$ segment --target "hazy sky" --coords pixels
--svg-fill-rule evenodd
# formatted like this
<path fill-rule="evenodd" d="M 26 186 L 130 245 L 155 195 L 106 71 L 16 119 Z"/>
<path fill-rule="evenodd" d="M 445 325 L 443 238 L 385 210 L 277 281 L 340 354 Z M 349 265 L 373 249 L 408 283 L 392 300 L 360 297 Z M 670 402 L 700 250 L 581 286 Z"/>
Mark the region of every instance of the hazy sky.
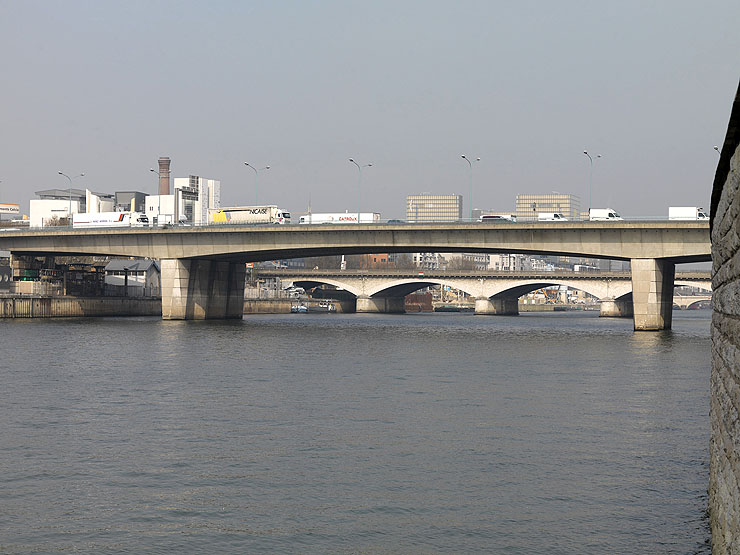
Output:
<path fill-rule="evenodd" d="M 627 217 L 666 216 L 668 205 L 708 206 L 718 156 L 712 146 L 722 144 L 740 73 L 740 1 L 528 2 L 405 0 L 351 1 L 54 1 L 0 0 L 0 202 L 17 202 L 25 213 L 36 190 L 69 186 L 57 172 L 87 174 L 74 185 L 104 192 L 135 189 L 156 194 L 156 176 L 148 171 L 160 156 L 170 156 L 174 176 L 198 175 L 222 180 L 222 205 L 253 204 L 256 176 L 242 163 L 273 167 L 259 175 L 260 200 L 300 214 L 311 204 L 314 212 L 356 210 L 358 171 L 347 158 L 374 165 L 363 170 L 362 210 L 380 212 L 384 218 L 404 217 L 405 195 L 421 192 L 461 192 L 468 212 L 469 169 L 460 154 L 483 159 L 474 166 L 474 207 L 512 210 L 516 193 L 562 192 L 577 194 L 588 207 L 589 163 L 582 150 L 603 154 L 593 167 L 593 205 L 614 207 Z"/>

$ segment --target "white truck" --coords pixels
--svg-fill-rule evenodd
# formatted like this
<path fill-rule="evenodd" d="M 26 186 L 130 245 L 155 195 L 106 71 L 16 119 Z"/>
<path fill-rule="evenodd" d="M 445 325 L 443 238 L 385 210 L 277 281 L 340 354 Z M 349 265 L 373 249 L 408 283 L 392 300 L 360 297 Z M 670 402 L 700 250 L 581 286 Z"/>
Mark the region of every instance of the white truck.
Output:
<path fill-rule="evenodd" d="M 590 208 L 589 211 L 589 221 L 619 221 L 623 220 L 623 219 L 616 210 L 609 208 Z"/>
<path fill-rule="evenodd" d="M 281 225 L 290 223 L 290 213 L 273 205 L 267 205 L 263 206 L 250 206 L 232 207 L 217 209 L 209 209 L 208 214 L 208 220 L 209 224 L 224 224 L 241 225 L 264 224 L 274 224 Z"/>
<path fill-rule="evenodd" d="M 668 220 L 709 220 L 709 214 L 700 207 L 669 207 L 669 213 Z"/>
<path fill-rule="evenodd" d="M 346 212 L 344 213 L 315 213 L 303 215 L 299 219 L 299 224 L 337 224 L 358 223 L 358 213 L 352 213 Z M 380 213 L 359 213 L 359 223 L 364 224 L 380 223 L 381 218 Z"/>
<path fill-rule="evenodd" d="M 568 221 L 565 215 L 561 213 L 538 213 L 538 221 Z"/>
<path fill-rule="evenodd" d="M 145 214 L 138 212 L 100 212 L 98 213 L 73 213 L 73 228 L 81 228 L 126 227 L 149 227 L 149 219 Z"/>

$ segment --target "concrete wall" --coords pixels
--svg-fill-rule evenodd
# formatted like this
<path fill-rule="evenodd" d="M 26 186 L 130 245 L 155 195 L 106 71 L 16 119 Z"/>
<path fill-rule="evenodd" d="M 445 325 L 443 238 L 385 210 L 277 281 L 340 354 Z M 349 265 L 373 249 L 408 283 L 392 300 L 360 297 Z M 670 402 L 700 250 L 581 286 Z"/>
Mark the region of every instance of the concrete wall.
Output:
<path fill-rule="evenodd" d="M 67 297 L 38 297 L 34 298 L 0 297 L 0 318 L 42 318 L 65 317 L 110 316 L 161 316 L 161 301 L 157 299 L 108 298 L 101 297 L 89 298 Z"/>
<path fill-rule="evenodd" d="M 711 424 L 709 508 L 714 554 L 740 553 L 740 182 L 738 175 L 740 168 L 740 88 L 734 104 L 714 183 L 711 213 L 711 231 L 713 262 L 713 293 L 714 310 L 712 324 L 712 358 L 710 420 Z"/>

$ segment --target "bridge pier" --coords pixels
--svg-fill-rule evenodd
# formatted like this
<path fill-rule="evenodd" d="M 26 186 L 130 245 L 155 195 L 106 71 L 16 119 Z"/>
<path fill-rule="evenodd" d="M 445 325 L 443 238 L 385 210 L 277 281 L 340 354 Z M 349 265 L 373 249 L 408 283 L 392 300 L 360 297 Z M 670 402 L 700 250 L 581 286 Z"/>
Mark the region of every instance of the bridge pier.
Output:
<path fill-rule="evenodd" d="M 498 298 L 478 297 L 475 302 L 475 315 L 519 315 L 518 304 L 518 298 Z"/>
<path fill-rule="evenodd" d="M 166 320 L 237 319 L 243 318 L 244 288 L 246 272 L 245 264 L 240 263 L 201 259 L 162 259 L 161 265 L 162 317 Z"/>
<path fill-rule="evenodd" d="M 405 297 L 378 297 L 358 296 L 356 304 L 356 313 L 396 313 L 398 314 L 405 313 Z"/>
<path fill-rule="evenodd" d="M 631 259 L 631 266 L 634 318 L 634 330 L 639 331 L 655 331 L 672 328 L 672 312 L 675 271 L 675 263 L 658 259 Z"/>
<path fill-rule="evenodd" d="M 600 301 L 600 317 L 633 317 L 634 315 L 632 296 L 627 294 L 626 298 L 619 299 L 605 298 Z"/>

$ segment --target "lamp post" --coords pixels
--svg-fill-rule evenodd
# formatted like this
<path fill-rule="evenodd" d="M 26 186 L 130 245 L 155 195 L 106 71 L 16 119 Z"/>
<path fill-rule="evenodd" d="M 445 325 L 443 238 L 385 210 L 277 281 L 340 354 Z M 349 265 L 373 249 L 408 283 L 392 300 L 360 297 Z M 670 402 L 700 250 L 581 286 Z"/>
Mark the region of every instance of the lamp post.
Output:
<path fill-rule="evenodd" d="M 713 147 L 716 152 L 717 152 L 720 157 L 721 157 L 721 152 L 720 148 L 716 145 Z"/>
<path fill-rule="evenodd" d="M 258 183 L 259 171 L 265 170 L 269 170 L 270 166 L 268 165 L 262 168 L 258 169 L 247 162 L 244 162 L 245 166 L 251 168 L 255 173 L 255 205 L 259 205 L 258 196 Z"/>
<path fill-rule="evenodd" d="M 360 217 L 361 211 L 360 212 L 361 199 L 361 194 L 362 172 L 362 167 L 372 167 L 372 163 L 361 165 L 356 162 L 353 158 L 349 158 L 349 161 L 355 165 L 358 169 L 358 214 L 357 212 L 358 218 L 358 224 L 360 224 L 361 216 Z"/>
<path fill-rule="evenodd" d="M 61 171 L 58 171 L 58 174 L 63 176 L 68 179 L 69 183 L 69 208 L 68 223 L 71 227 L 72 223 L 72 180 L 79 177 L 83 177 L 85 174 L 84 172 L 78 175 L 71 177 Z"/>
<path fill-rule="evenodd" d="M 469 164 L 470 174 L 470 183 L 469 188 L 470 196 L 469 200 L 470 206 L 470 212 L 469 216 L 471 223 L 473 219 L 472 217 L 473 203 L 473 178 L 472 161 L 464 154 L 460 156 Z M 481 160 L 479 156 L 473 161 L 478 162 Z"/>
<path fill-rule="evenodd" d="M 587 150 L 584 150 L 583 153 L 589 158 L 590 162 L 590 171 L 589 194 L 589 212 L 592 207 L 592 184 L 593 164 L 594 160 Z M 601 154 L 597 154 L 595 158 L 601 158 Z"/>
<path fill-rule="evenodd" d="M 158 186 L 158 205 L 157 226 L 161 225 L 160 224 L 161 214 L 161 195 Z M 150 172 L 156 173 L 158 177 L 161 181 L 161 176 L 160 172 L 157 171 L 152 168 L 150 168 Z"/>

